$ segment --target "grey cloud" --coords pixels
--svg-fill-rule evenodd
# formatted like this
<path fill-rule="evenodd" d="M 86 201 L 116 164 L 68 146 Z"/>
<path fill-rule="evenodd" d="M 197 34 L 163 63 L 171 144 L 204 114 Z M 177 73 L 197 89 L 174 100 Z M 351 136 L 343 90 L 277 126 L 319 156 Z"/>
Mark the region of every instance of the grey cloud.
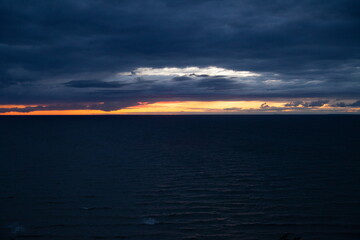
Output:
<path fill-rule="evenodd" d="M 17 112 L 24 113 L 36 111 L 51 110 L 70 110 L 89 109 L 95 109 L 99 107 L 99 105 L 93 104 L 86 105 L 78 104 L 62 104 L 64 105 L 60 105 L 40 106 L 31 107 L 19 108 L 0 108 L 0 113 L 13 112 Z"/>
<path fill-rule="evenodd" d="M 352 107 L 360 107 L 360 100 L 359 100 L 355 102 L 349 105 Z"/>
<path fill-rule="evenodd" d="M 303 101 L 293 101 L 295 102 L 287 103 L 284 105 L 287 107 L 297 107 L 302 105 L 303 103 Z"/>
<path fill-rule="evenodd" d="M 352 103 L 338 102 L 331 105 L 333 107 L 360 107 L 360 100 L 356 101 Z"/>
<path fill-rule="evenodd" d="M 328 103 L 330 101 L 328 100 L 321 100 L 317 101 L 305 102 L 302 104 L 304 107 L 320 107 Z"/>
<path fill-rule="evenodd" d="M 286 107 L 318 107 L 324 106 L 325 104 L 329 103 L 329 100 L 320 100 L 316 101 L 296 101 L 289 103 L 285 104 Z"/>
<path fill-rule="evenodd" d="M 131 106 L 137 105 L 137 101 L 133 100 L 127 100 L 129 101 L 113 102 L 108 102 L 92 104 L 85 104 L 87 103 L 79 104 L 56 104 L 45 106 L 35 106 L 20 108 L 0 108 L 0 113 L 13 112 L 26 113 L 36 111 L 43 111 L 64 110 L 101 110 L 106 112 L 108 111 L 112 111 Z"/>
<path fill-rule="evenodd" d="M 234 107 L 230 108 L 225 108 L 222 110 L 229 111 L 238 111 L 242 110 L 242 108 Z"/>

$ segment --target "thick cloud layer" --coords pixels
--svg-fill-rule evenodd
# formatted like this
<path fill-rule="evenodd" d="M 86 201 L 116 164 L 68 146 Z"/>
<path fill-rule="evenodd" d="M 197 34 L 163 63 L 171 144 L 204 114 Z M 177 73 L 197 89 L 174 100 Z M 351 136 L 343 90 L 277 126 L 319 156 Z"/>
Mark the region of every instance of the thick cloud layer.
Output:
<path fill-rule="evenodd" d="M 282 0 L 271 1 L 259 0 L 181 0 L 126 0 L 122 1 L 100 0 L 25 1 L 15 0 L 0 2 L 0 104 L 61 104 L 78 106 L 85 102 L 104 102 L 114 110 L 138 101 L 201 100 L 267 99 L 278 98 L 315 98 L 360 99 L 360 45 L 360 2 L 356 0 L 306 0 L 302 1 Z M 213 69 L 223 69 L 221 75 Z M 209 66 L 214 66 L 210 72 Z"/>

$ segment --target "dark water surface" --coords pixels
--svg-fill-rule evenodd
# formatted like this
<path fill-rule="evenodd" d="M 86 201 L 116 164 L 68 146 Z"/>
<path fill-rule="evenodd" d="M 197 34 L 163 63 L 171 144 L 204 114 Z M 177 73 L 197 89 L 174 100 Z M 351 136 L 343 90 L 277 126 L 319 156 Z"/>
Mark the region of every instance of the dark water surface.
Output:
<path fill-rule="evenodd" d="M 245 239 L 279 239 L 284 233 L 291 233 L 293 237 L 300 236 L 303 240 L 360 239 L 360 116 L 332 116 L 96 116 L 0 117 L 0 239 L 157 239 Z"/>

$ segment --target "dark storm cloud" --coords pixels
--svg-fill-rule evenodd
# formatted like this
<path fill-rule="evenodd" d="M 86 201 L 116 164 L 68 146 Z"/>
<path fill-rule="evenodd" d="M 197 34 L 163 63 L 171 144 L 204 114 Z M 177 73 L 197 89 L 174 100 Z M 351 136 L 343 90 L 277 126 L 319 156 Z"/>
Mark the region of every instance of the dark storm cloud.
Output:
<path fill-rule="evenodd" d="M 172 78 L 172 80 L 177 81 L 185 81 L 193 79 L 190 77 L 183 76 L 180 76 Z"/>
<path fill-rule="evenodd" d="M 128 84 L 122 84 L 118 82 L 113 81 L 109 82 L 102 81 L 96 80 L 74 80 L 66 83 L 64 85 L 68 87 L 79 88 L 118 88 L 126 85 Z"/>
<path fill-rule="evenodd" d="M 34 1 L 14 0 L 0 2 L 0 103 L 60 102 L 101 101 L 102 97 L 107 101 L 119 104 L 127 100 L 136 101 L 151 97 L 161 100 L 174 99 L 222 100 L 227 99 L 254 98 L 261 99 L 279 97 L 307 97 L 360 98 L 359 78 L 360 36 L 360 2 L 356 0 L 278 0 L 270 2 L 266 0 L 226 0 L 222 1 L 202 0 L 126 0 L 122 1 L 106 0 L 92 0 Z M 252 84 L 236 82 L 224 76 L 202 74 L 186 76 L 172 76 L 173 81 L 164 83 L 155 78 L 144 78 L 142 82 L 133 78 L 131 85 L 110 79 L 119 72 L 130 72 L 139 67 L 182 67 L 187 66 L 215 66 L 242 71 L 252 71 L 263 75 Z M 274 77 L 282 81 L 280 85 L 263 85 L 261 82 Z M 98 88 L 121 88 L 127 88 L 120 91 L 99 92 Z M 39 83 L 41 87 L 32 86 Z"/>
<path fill-rule="evenodd" d="M 212 78 L 208 77 L 203 79 L 198 82 L 198 87 L 207 89 L 212 90 L 230 90 L 235 89 L 239 87 L 241 87 L 242 84 L 240 84 L 235 81 L 231 79 L 225 78 L 216 77 Z"/>

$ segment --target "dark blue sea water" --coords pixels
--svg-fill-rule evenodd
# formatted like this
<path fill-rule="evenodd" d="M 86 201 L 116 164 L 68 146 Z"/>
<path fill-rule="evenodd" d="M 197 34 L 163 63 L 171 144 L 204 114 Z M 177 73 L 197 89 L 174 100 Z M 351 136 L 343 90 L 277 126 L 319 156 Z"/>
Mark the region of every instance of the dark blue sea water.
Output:
<path fill-rule="evenodd" d="M 303 240 L 360 239 L 360 116 L 325 116 L 84 116 L 0 117 L 0 239 L 77 239 L 137 239 L 142 240 L 213 239 L 276 240 L 286 233 L 290 233 L 288 240 L 298 236 Z"/>

